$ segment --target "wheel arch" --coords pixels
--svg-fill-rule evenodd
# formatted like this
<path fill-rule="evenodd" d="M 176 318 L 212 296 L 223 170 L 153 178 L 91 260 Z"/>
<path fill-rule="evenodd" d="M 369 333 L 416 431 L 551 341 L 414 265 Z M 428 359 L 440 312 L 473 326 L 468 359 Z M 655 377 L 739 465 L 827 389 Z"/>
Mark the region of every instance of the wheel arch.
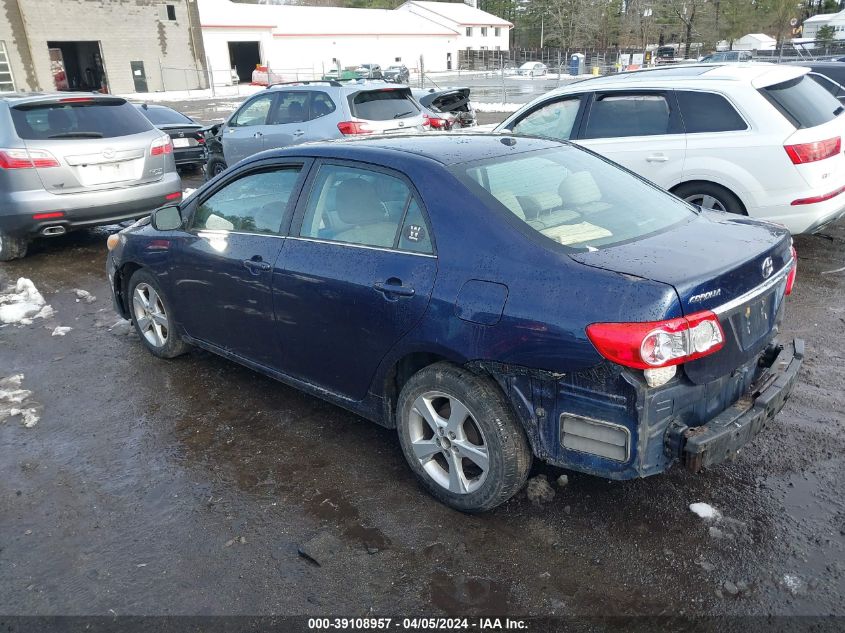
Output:
<path fill-rule="evenodd" d="M 128 285 L 131 278 L 137 270 L 144 268 L 144 266 L 134 261 L 124 262 L 115 272 L 114 281 L 114 292 L 118 300 L 121 315 L 126 319 L 131 318 L 128 302 Z"/>
<path fill-rule="evenodd" d="M 694 185 L 710 185 L 722 188 L 735 197 L 740 204 L 745 215 L 748 216 L 748 205 L 744 196 L 737 192 L 736 188 L 713 179 L 707 178 L 696 178 L 694 179 L 685 180 L 674 185 L 669 189 L 670 193 L 676 194 L 676 191 L 683 186 Z"/>

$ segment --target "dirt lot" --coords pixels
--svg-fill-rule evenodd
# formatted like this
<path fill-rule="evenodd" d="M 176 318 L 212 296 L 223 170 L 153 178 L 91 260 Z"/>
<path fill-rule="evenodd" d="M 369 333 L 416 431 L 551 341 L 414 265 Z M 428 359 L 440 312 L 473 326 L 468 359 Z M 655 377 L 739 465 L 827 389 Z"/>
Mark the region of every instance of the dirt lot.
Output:
<path fill-rule="evenodd" d="M 845 614 L 845 505 L 841 491 L 845 460 L 845 350 L 845 222 L 819 235 L 795 239 L 800 259 L 797 290 L 789 300 L 785 335 L 805 338 L 808 353 L 797 391 L 773 424 L 731 463 L 697 476 L 679 470 L 646 480 L 617 483 L 574 473 L 552 502 L 537 508 L 522 494 L 487 516 L 465 516 L 437 504 L 418 487 L 405 465 L 394 433 L 209 354 L 196 352 L 170 363 L 153 358 L 111 308 L 104 268 L 106 230 L 82 232 L 36 244 L 27 259 L 0 266 L 0 289 L 21 277 L 30 278 L 56 313 L 52 317 L 0 328 L 0 377 L 19 374 L 40 420 L 28 429 L 19 415 L 0 423 L 0 613 L 11 614 L 493 614 Z M 709 502 L 724 515 L 718 522 L 703 521 L 687 509 L 692 502 Z M 51 336 L 57 326 L 73 328 L 63 336 Z M 77 296 L 76 288 L 92 293 L 93 302 Z M 553 480 L 561 471 L 538 468 Z"/>

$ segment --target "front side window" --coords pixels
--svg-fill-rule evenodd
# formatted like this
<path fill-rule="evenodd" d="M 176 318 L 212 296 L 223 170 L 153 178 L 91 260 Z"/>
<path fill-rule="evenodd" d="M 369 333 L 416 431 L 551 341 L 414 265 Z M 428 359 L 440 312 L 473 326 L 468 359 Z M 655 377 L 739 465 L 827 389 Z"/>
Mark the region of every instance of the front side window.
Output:
<path fill-rule="evenodd" d="M 414 220 L 414 212 L 409 213 L 409 207 L 413 200 L 412 192 L 402 179 L 378 171 L 334 165 L 322 165 L 312 187 L 300 232 L 300 236 L 360 245 L 387 248 L 397 247 L 399 228 L 406 224 L 406 215 L 410 217 L 409 224 L 422 227 L 421 218 Z M 403 243 L 422 248 L 426 243 L 427 231 L 409 230 L 407 235 L 402 234 Z"/>
<path fill-rule="evenodd" d="M 574 146 L 562 145 L 557 147 L 455 166 L 456 176 L 490 207 L 509 212 L 530 228 L 558 245 L 576 249 L 597 249 L 644 237 L 693 218 L 696 212 L 687 204 L 609 163 Z"/>
<path fill-rule="evenodd" d="M 256 98 L 241 108 L 230 121 L 230 125 L 234 127 L 244 127 L 261 125 L 265 125 L 273 103 L 274 94 L 265 94 Z"/>
<path fill-rule="evenodd" d="M 196 230 L 231 231 L 275 235 L 279 234 L 283 218 L 291 196 L 295 188 L 301 167 L 292 167 L 252 173 L 226 185 L 198 206 L 191 227 Z"/>
<path fill-rule="evenodd" d="M 621 95 L 605 94 L 607 95 L 597 95 L 590 109 L 584 137 L 585 139 L 659 135 L 668 134 L 670 121 L 670 109 L 665 96 L 657 94 Z"/>
<path fill-rule="evenodd" d="M 721 95 L 713 93 L 686 91 L 675 91 L 678 101 L 686 132 L 691 133 L 735 131 L 745 130 L 749 127 L 727 99 Z"/>
<path fill-rule="evenodd" d="M 534 111 L 521 120 L 513 127 L 513 131 L 520 134 L 547 137 L 562 140 L 567 140 L 571 137 L 574 125 L 581 103 L 581 96 L 555 101 L 545 105 Z"/>

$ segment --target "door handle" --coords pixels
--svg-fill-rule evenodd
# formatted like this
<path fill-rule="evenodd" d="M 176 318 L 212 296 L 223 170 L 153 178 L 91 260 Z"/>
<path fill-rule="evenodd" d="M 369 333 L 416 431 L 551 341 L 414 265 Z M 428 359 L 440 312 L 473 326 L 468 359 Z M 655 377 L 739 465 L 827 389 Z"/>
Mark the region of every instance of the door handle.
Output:
<path fill-rule="evenodd" d="M 260 131 L 254 133 L 254 138 L 258 138 L 263 136 L 263 132 L 262 134 Z"/>
<path fill-rule="evenodd" d="M 305 134 L 306 133 L 302 130 L 297 130 L 293 132 L 293 136 L 301 136 Z"/>
<path fill-rule="evenodd" d="M 670 159 L 664 154 L 654 154 L 647 157 L 646 160 L 649 162 L 666 162 Z"/>
<path fill-rule="evenodd" d="M 258 275 L 262 272 L 265 272 L 271 270 L 271 265 L 260 258 L 260 255 L 248 260 L 243 260 L 243 266 L 254 275 Z"/>
<path fill-rule="evenodd" d="M 412 287 L 402 285 L 401 280 L 392 277 L 385 282 L 375 282 L 372 287 L 377 291 L 383 294 L 386 298 L 391 299 L 394 297 L 412 297 L 415 293 L 415 289 Z"/>

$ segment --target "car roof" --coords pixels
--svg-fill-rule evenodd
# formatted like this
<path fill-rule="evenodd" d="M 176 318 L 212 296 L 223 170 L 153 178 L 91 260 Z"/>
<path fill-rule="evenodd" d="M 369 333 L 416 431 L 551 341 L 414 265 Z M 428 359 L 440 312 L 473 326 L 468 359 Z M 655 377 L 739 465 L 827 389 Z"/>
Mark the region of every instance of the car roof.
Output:
<path fill-rule="evenodd" d="M 556 94 L 585 89 L 628 87 L 635 86 L 642 87 L 646 84 L 668 86 L 682 82 L 686 85 L 699 82 L 710 84 L 717 81 L 752 83 L 756 88 L 789 80 L 806 73 L 805 67 L 757 62 L 742 63 L 712 64 L 687 64 L 634 71 L 588 79 L 572 83 L 557 89 Z"/>
<path fill-rule="evenodd" d="M 97 92 L 79 92 L 62 91 L 58 92 L 26 92 L 0 93 L 0 99 L 11 103 L 26 102 L 49 101 L 55 101 L 64 98 L 73 98 L 96 97 L 112 99 L 119 99 L 123 98 L 115 95 L 105 94 Z"/>
<path fill-rule="evenodd" d="M 316 90 L 325 91 L 332 88 L 351 92 L 354 91 L 388 89 L 403 89 L 407 86 L 393 84 L 380 80 L 334 80 L 305 80 L 297 82 L 288 82 L 272 84 L 267 87 L 267 89 L 276 90 L 294 90 L 298 91 L 307 90 Z"/>
<path fill-rule="evenodd" d="M 394 163 L 397 153 L 432 160 L 447 166 L 533 151 L 558 147 L 568 144 L 557 140 L 528 137 L 515 137 L 498 134 L 464 133 L 438 133 L 434 134 L 412 134 L 313 142 L 277 150 L 270 150 L 258 155 L 262 157 L 279 156 L 300 156 L 359 160 L 390 165 Z"/>

